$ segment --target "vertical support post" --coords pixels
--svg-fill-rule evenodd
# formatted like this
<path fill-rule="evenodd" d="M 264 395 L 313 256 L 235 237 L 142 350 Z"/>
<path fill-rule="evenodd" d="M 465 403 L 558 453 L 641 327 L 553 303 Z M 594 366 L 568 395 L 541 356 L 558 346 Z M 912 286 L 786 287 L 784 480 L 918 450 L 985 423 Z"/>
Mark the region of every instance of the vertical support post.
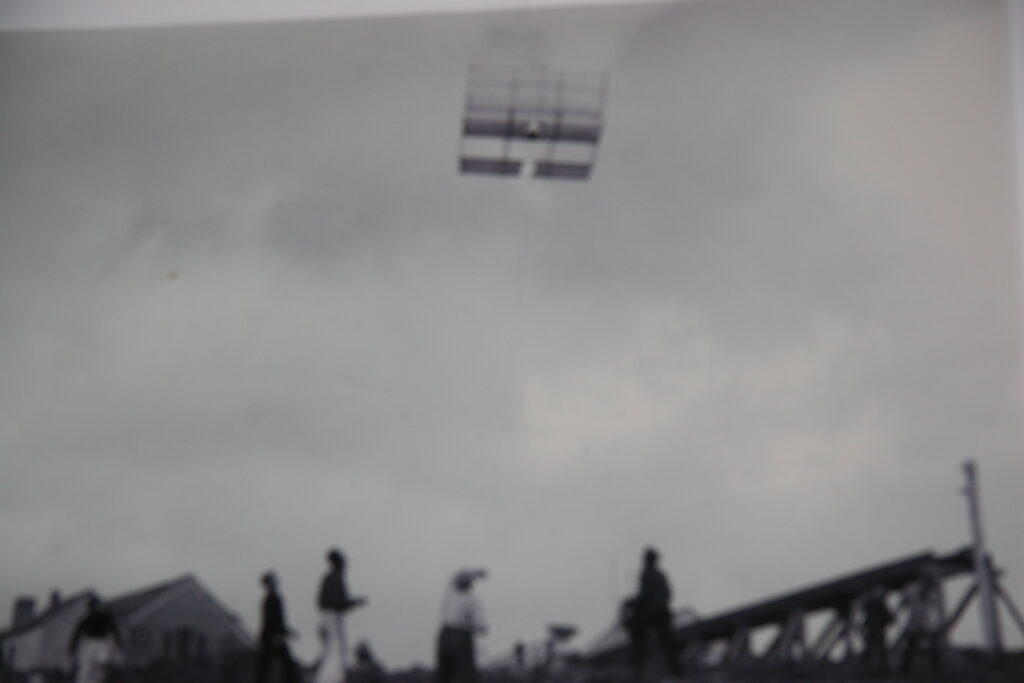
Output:
<path fill-rule="evenodd" d="M 707 643 L 698 639 L 693 639 L 684 644 L 682 655 L 683 664 L 691 663 L 699 666 L 704 664 L 705 657 L 707 649 Z"/>
<path fill-rule="evenodd" d="M 987 648 L 993 654 L 1000 654 L 1002 650 L 1001 635 L 996 604 L 992 569 L 985 551 L 982 525 L 980 514 L 979 495 L 975 463 L 969 459 L 962 465 L 967 480 L 963 492 L 967 498 L 973 544 L 974 562 L 980 593 L 981 624 Z"/>
<path fill-rule="evenodd" d="M 735 631 L 730 641 L 727 652 L 725 656 L 725 660 L 731 663 L 739 663 L 744 661 L 750 657 L 750 629 L 745 625 L 741 625 Z"/>

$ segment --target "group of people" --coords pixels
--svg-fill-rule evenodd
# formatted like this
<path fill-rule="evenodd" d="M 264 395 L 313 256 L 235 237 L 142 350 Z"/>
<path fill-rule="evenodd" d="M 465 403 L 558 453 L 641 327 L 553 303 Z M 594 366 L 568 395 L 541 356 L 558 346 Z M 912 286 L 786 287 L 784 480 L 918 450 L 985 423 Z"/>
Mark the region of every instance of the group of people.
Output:
<path fill-rule="evenodd" d="M 475 637 L 486 633 L 487 625 L 481 605 L 472 590 L 474 582 L 487 576 L 485 570 L 461 570 L 453 578 L 442 602 L 441 623 L 437 638 L 436 653 L 435 683 L 477 683 L 478 675 L 475 652 Z M 668 579 L 659 566 L 659 554 L 655 548 L 647 548 L 644 552 L 637 594 L 624 603 L 621 618 L 630 639 L 631 662 L 636 680 L 642 679 L 647 653 L 647 643 L 652 635 L 656 638 L 666 662 L 669 673 L 674 677 L 679 678 L 682 672 L 674 643 L 671 604 L 672 591 Z M 521 644 L 517 647 L 519 659 L 526 655 Z"/>
<path fill-rule="evenodd" d="M 623 602 L 619 621 L 629 639 L 629 661 L 635 681 L 644 680 L 651 639 L 657 644 L 668 675 L 676 679 L 682 677 L 682 668 L 675 639 L 671 606 L 672 592 L 670 582 L 661 568 L 658 550 L 651 547 L 644 550 L 636 593 Z M 474 583 L 488 576 L 485 570 L 475 569 L 456 572 L 443 598 L 436 648 L 435 683 L 478 683 L 475 640 L 488 629 L 481 603 L 472 590 Z M 322 581 L 319 599 L 323 656 L 317 670 L 316 683 L 342 683 L 346 664 L 343 614 L 364 603 L 363 599 L 349 597 L 344 578 L 345 559 L 339 550 L 331 550 L 327 557 L 330 568 Z M 934 671 L 940 667 L 942 610 L 936 601 L 937 582 L 927 576 L 907 587 L 902 608 L 906 608 L 907 626 L 900 664 L 903 673 L 909 673 L 922 653 Z M 861 656 L 870 672 L 883 673 L 888 669 L 889 650 L 887 631 L 896 618 L 886 602 L 886 589 L 878 584 L 869 590 L 859 608 L 859 621 L 864 645 Z M 285 624 L 273 574 L 266 574 L 263 579 L 266 590 L 257 683 L 263 683 L 269 665 L 275 658 L 283 662 L 286 680 L 290 683 L 298 680 L 286 643 L 289 630 Z"/>
<path fill-rule="evenodd" d="M 465 569 L 455 574 L 443 597 L 440 622 L 436 640 L 435 683 L 477 683 L 476 639 L 488 630 L 482 603 L 473 591 L 474 584 L 488 575 L 484 569 Z M 317 599 L 321 653 L 313 668 L 313 683 L 344 683 L 348 661 L 348 650 L 345 617 L 348 612 L 367 603 L 365 598 L 351 596 L 346 581 L 346 558 L 340 549 L 334 548 L 326 553 L 327 569 L 320 583 Z M 255 683 L 265 683 L 276 668 L 285 683 L 301 683 L 303 676 L 289 646 L 289 641 L 296 633 L 289 625 L 276 574 L 268 570 L 259 578 L 264 592 L 262 606 L 255 674 Z M 637 600 L 632 601 L 628 623 L 633 642 L 634 665 L 640 666 L 644 657 L 646 634 L 653 629 L 672 665 L 672 672 L 679 673 L 671 642 L 670 587 L 657 565 L 657 551 L 650 549 L 646 552 Z M 123 638 L 113 616 L 102 608 L 98 599 L 92 598 L 87 615 L 79 624 L 69 644 L 69 652 L 78 659 L 76 683 L 101 683 Z M 375 665 L 372 654 L 365 648 L 355 654 L 361 663 Z"/>
<path fill-rule="evenodd" d="M 350 596 L 345 579 L 346 558 L 337 548 L 327 552 L 328 569 L 321 582 L 317 602 L 320 613 L 319 633 L 321 642 L 321 655 L 315 667 L 315 683 L 343 683 L 347 661 L 347 647 L 344 620 L 345 613 L 364 604 L 364 598 Z M 76 662 L 75 683 L 103 683 L 123 644 L 123 636 L 115 619 L 96 597 L 89 597 L 86 614 L 77 625 L 68 644 L 68 653 Z M 287 683 L 300 683 L 302 677 L 288 645 L 288 639 L 295 634 L 287 622 L 283 600 L 278 590 L 278 578 L 269 570 L 260 577 L 264 592 L 255 679 L 259 683 L 266 681 L 271 670 L 277 665 Z M 367 647 L 363 646 L 357 652 L 357 660 L 370 669 L 375 663 Z"/>
<path fill-rule="evenodd" d="M 622 603 L 620 622 L 629 639 L 629 661 L 636 681 L 643 680 L 651 637 L 659 647 L 668 674 L 675 679 L 682 675 L 672 620 L 670 583 L 659 565 L 659 553 L 654 547 L 644 550 L 637 592 Z M 478 683 L 475 640 L 488 630 L 483 608 L 472 587 L 488 575 L 484 569 L 472 569 L 456 572 L 443 598 L 436 647 L 435 683 Z M 348 661 L 345 616 L 350 611 L 365 604 L 367 599 L 350 595 L 345 578 L 346 558 L 336 547 L 326 552 L 327 569 L 320 583 L 317 599 L 321 654 L 314 667 L 314 683 L 344 683 Z M 260 579 L 264 590 L 255 683 L 265 683 L 271 670 L 278 667 L 285 683 L 299 683 L 303 678 L 287 644 L 294 632 L 288 625 L 276 575 L 268 570 Z M 78 658 L 77 683 L 101 683 L 123 637 L 112 615 L 94 597 L 89 600 L 86 616 L 80 621 L 69 643 L 69 652 Z M 921 653 L 926 654 L 933 669 L 940 667 L 941 641 L 941 608 L 936 601 L 936 583 L 925 578 L 909 586 L 905 594 L 908 619 L 900 669 L 909 673 Z M 869 590 L 858 608 L 863 646 L 862 657 L 868 669 L 879 674 L 887 670 L 889 651 L 886 632 L 896 617 L 887 604 L 885 587 L 878 585 Z M 357 655 L 359 662 L 376 664 L 365 646 Z"/>
<path fill-rule="evenodd" d="M 321 581 L 317 601 L 320 616 L 318 629 L 321 645 L 321 655 L 315 667 L 314 683 L 344 683 L 347 661 L 347 640 L 344 618 L 346 613 L 367 603 L 365 598 L 350 596 L 345 578 L 346 562 L 344 554 L 336 548 L 327 552 L 326 559 L 328 568 Z M 255 678 L 256 683 L 264 683 L 272 667 L 276 665 L 282 670 L 286 683 L 299 683 L 301 679 L 298 667 L 290 651 L 288 640 L 295 633 L 287 624 L 283 601 L 278 591 L 278 579 L 272 571 L 262 574 L 261 581 L 265 593 L 262 605 L 258 655 Z"/>
<path fill-rule="evenodd" d="M 475 582 L 487 576 L 485 569 L 461 570 L 455 575 L 442 603 L 441 623 L 437 639 L 436 679 L 438 683 L 475 683 L 477 679 L 475 638 L 486 632 L 486 623 L 482 606 L 472 589 Z M 344 683 L 348 661 L 345 613 L 365 604 L 366 598 L 350 596 L 345 578 L 346 558 L 336 547 L 327 553 L 328 569 L 321 582 L 317 602 L 320 614 L 318 631 L 321 643 L 321 655 L 314 667 L 314 683 Z M 294 633 L 287 623 L 283 601 L 278 590 L 278 580 L 273 572 L 267 572 L 260 578 L 265 592 L 262 605 L 259 650 L 255 677 L 256 683 L 264 683 L 273 668 L 279 668 L 286 683 L 298 683 L 301 679 L 298 667 L 290 651 L 288 640 Z M 380 670 L 368 649 L 364 646 L 356 651 L 357 662 L 374 671 Z"/>
<path fill-rule="evenodd" d="M 659 554 L 653 547 L 644 550 L 637 593 L 623 602 L 620 621 L 629 639 L 630 663 L 636 680 L 642 680 L 652 637 L 660 650 L 669 676 L 680 677 L 682 672 L 673 632 L 670 583 L 659 565 Z M 475 639 L 488 630 L 483 608 L 472 587 L 488 574 L 482 568 L 456 572 L 444 596 L 436 645 L 435 683 L 476 683 L 478 678 Z M 321 655 L 314 667 L 314 683 L 344 683 L 348 661 L 345 614 L 365 604 L 367 599 L 349 594 L 345 577 L 346 557 L 337 547 L 326 554 L 328 567 L 321 581 L 317 599 Z M 276 575 L 268 571 L 260 577 L 264 590 L 255 683 L 264 683 L 273 667 L 279 668 L 286 683 L 299 683 L 302 678 L 287 642 L 294 633 L 287 621 Z M 76 627 L 68 648 L 80 661 L 75 683 L 99 683 L 123 638 L 112 616 L 102 609 L 98 599 L 91 598 L 86 616 Z M 941 615 L 937 615 L 933 582 L 923 580 L 909 587 L 906 594 L 908 621 L 900 669 L 909 673 L 919 654 L 925 653 L 933 669 L 939 668 Z M 877 585 L 869 591 L 860 607 L 860 626 L 864 644 L 862 656 L 868 670 L 883 673 L 888 667 L 887 629 L 896 620 L 886 601 L 886 588 Z M 373 658 L 367 652 L 361 659 Z"/>

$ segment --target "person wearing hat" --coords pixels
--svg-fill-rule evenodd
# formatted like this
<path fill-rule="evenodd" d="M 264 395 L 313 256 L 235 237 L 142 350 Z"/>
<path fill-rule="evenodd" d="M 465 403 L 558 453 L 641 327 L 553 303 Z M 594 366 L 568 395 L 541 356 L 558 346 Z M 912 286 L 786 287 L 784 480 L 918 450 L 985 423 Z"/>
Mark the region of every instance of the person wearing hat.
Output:
<path fill-rule="evenodd" d="M 344 617 L 347 612 L 366 603 L 365 598 L 354 598 L 349 595 L 345 578 L 346 558 L 338 548 L 329 550 L 326 557 L 329 567 L 322 580 L 317 602 L 320 613 L 320 622 L 319 633 L 322 645 L 322 653 L 315 677 L 315 683 L 343 683 L 345 679 L 348 653 Z"/>
<path fill-rule="evenodd" d="M 442 602 L 441 621 L 437 642 L 435 683 L 450 683 L 455 680 L 464 683 L 477 683 L 477 671 L 474 640 L 476 636 L 486 634 L 487 627 L 481 603 L 472 592 L 473 583 L 486 576 L 485 570 L 462 570 L 454 576 Z"/>
<path fill-rule="evenodd" d="M 275 662 L 279 663 L 284 673 L 286 683 L 298 683 L 297 669 L 287 644 L 287 638 L 294 634 L 287 625 L 283 602 L 277 590 L 277 578 L 273 572 L 267 570 L 260 579 L 266 593 L 262 605 L 262 619 L 259 644 L 259 651 L 255 679 L 257 683 L 261 683 L 266 680 L 268 671 Z"/>

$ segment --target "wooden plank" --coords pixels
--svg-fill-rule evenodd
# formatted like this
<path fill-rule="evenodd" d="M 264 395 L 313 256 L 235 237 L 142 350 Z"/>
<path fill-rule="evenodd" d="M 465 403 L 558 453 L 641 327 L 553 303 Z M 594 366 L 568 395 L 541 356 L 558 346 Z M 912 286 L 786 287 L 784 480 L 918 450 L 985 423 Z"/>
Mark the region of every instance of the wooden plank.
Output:
<path fill-rule="evenodd" d="M 536 163 L 534 177 L 584 180 L 588 178 L 592 167 L 590 163 L 580 163 L 558 162 L 542 161 Z"/>
<path fill-rule="evenodd" d="M 503 176 L 516 176 L 520 174 L 522 166 L 522 161 L 506 159 L 496 159 L 476 157 L 462 157 L 460 160 L 460 171 L 464 173 L 494 175 Z"/>

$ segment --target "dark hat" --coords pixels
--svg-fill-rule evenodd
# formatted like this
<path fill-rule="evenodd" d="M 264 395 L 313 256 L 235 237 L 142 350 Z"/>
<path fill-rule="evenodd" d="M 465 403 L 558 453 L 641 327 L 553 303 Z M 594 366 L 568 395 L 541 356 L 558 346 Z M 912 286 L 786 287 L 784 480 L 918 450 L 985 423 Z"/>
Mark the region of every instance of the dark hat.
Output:
<path fill-rule="evenodd" d="M 453 585 L 460 590 L 465 590 L 471 587 L 473 582 L 486 577 L 486 571 L 481 569 L 463 569 L 456 573 L 453 579 Z"/>

